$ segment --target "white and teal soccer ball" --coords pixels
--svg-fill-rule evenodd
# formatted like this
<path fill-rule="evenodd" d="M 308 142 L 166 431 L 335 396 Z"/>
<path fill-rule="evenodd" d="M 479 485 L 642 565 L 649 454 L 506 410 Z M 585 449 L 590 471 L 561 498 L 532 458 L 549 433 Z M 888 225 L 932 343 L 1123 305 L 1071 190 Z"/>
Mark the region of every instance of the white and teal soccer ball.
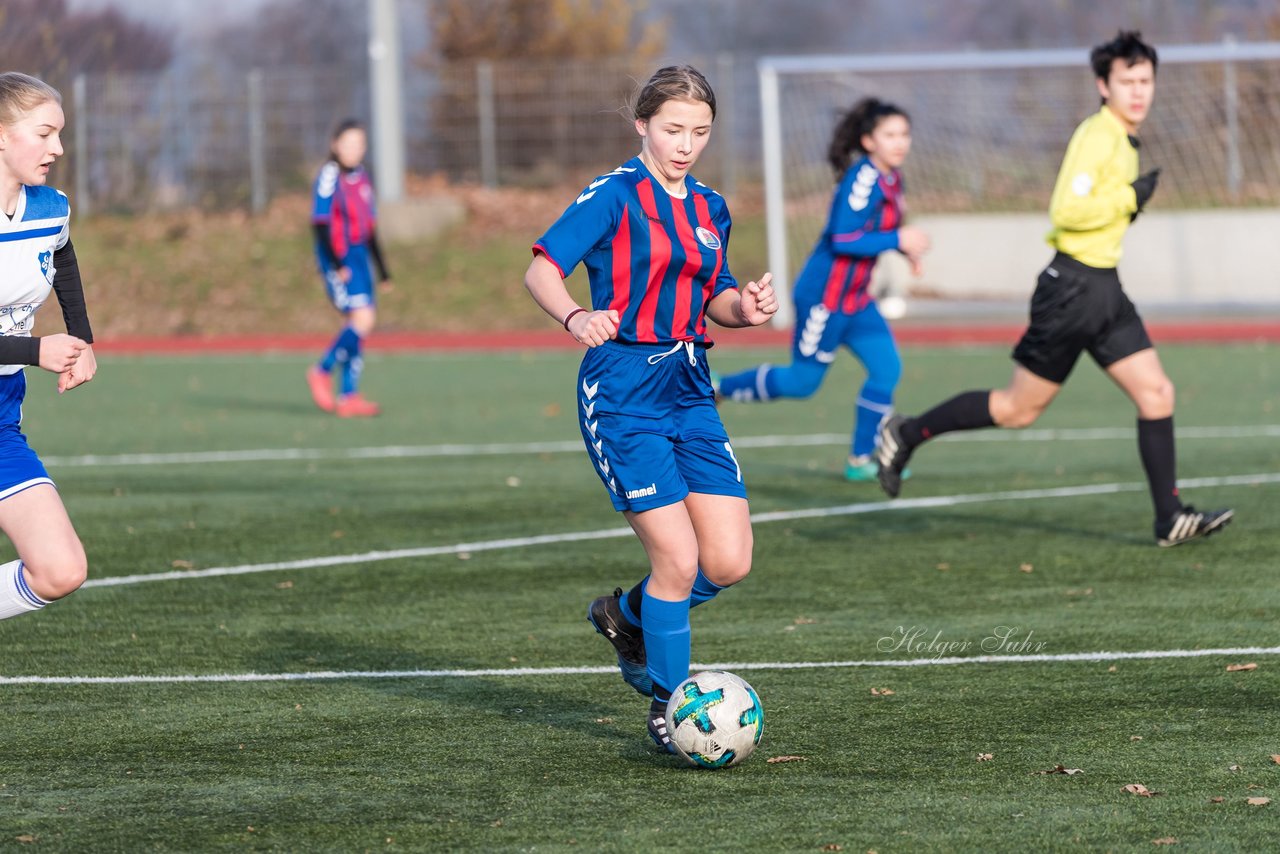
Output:
<path fill-rule="evenodd" d="M 669 734 L 677 753 L 691 764 L 705 768 L 722 768 L 736 765 L 748 757 L 759 743 L 764 727 L 764 711 L 756 692 L 746 681 L 731 673 L 720 671 L 705 671 L 690 677 L 675 689 L 666 707 L 666 718 Z"/>

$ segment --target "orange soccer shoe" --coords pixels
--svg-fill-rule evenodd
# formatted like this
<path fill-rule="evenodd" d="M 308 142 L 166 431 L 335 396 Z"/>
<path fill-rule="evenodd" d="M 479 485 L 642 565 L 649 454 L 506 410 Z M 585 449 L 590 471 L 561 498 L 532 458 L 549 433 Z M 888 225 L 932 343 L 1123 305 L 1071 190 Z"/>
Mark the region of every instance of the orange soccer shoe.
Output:
<path fill-rule="evenodd" d="M 334 395 L 332 389 L 332 380 L 330 374 L 314 365 L 307 369 L 306 377 L 311 396 L 316 406 L 324 412 L 334 412 L 336 407 Z"/>
<path fill-rule="evenodd" d="M 358 392 L 342 396 L 338 401 L 336 407 L 336 412 L 339 417 L 347 418 L 358 417 L 370 417 L 379 415 L 381 410 L 379 405 L 364 398 Z"/>

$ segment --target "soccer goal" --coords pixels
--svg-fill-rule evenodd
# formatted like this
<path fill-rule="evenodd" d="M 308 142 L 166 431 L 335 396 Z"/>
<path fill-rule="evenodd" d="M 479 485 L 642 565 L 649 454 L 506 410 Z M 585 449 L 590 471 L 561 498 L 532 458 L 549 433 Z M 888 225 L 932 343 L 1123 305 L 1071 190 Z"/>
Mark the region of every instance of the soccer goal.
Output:
<path fill-rule="evenodd" d="M 774 323 L 791 325 L 790 285 L 825 224 L 835 179 L 824 155 L 838 115 L 870 94 L 903 107 L 912 118 L 914 148 L 904 169 L 908 214 L 1045 212 L 1066 144 L 1076 125 L 1099 106 L 1086 48 L 1051 50 L 880 55 L 763 57 L 758 64 L 762 112 L 764 177 L 769 264 L 783 303 Z M 1226 43 L 1159 47 L 1157 103 L 1143 131 L 1142 160 L 1165 169 L 1156 205 L 1162 210 L 1280 206 L 1280 82 L 1280 42 Z"/>

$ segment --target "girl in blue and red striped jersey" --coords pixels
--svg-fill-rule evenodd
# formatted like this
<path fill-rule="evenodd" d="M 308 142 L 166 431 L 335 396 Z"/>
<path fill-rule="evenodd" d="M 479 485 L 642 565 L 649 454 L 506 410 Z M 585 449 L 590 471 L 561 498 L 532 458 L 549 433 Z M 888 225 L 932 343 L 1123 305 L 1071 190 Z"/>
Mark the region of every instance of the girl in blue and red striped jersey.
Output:
<path fill-rule="evenodd" d="M 376 208 L 372 183 L 362 164 L 367 148 L 367 137 L 363 126 L 350 118 L 338 124 L 331 138 L 331 155 L 317 175 L 314 188 L 312 221 L 318 265 L 333 306 L 345 315 L 346 323 L 319 363 L 308 369 L 307 380 L 313 400 L 319 409 L 345 417 L 366 417 L 379 414 L 380 406 L 364 398 L 357 389 L 363 364 L 361 353 L 363 341 L 372 333 L 376 321 L 375 292 L 370 261 L 376 265 L 380 286 L 386 287 L 390 279 L 376 235 Z M 340 375 L 340 393 L 335 399 L 331 377 L 336 367 Z"/>
<path fill-rule="evenodd" d="M 578 415 L 588 455 L 616 510 L 623 512 L 645 548 L 651 572 L 624 596 L 621 588 L 590 603 L 588 619 L 614 645 L 625 681 L 651 699 L 648 733 L 661 748 L 671 750 L 664 715 L 671 691 L 688 676 L 690 657 L 689 610 L 749 574 L 753 541 L 742 473 L 715 407 L 706 352 L 711 345 L 706 319 L 731 328 L 765 324 L 778 307 L 768 274 L 740 288 L 728 268 L 727 251 L 731 222 L 724 198 L 688 174 L 708 141 L 715 114 L 715 96 L 703 75 L 689 66 L 660 68 L 640 91 L 633 109 L 641 154 L 590 183 L 532 249 L 535 254 L 524 281 L 535 301 L 586 349 L 577 381 Z M 562 281 L 581 262 L 588 268 L 591 307 L 580 307 Z"/>
<path fill-rule="evenodd" d="M 870 97 L 859 101 L 836 125 L 827 156 L 839 180 L 826 226 L 794 287 L 795 319 L 791 364 L 783 368 L 765 364 L 719 379 L 718 392 L 723 400 L 764 401 L 786 398 L 804 399 L 817 392 L 841 344 L 849 348 L 867 369 L 867 378 L 859 393 L 846 477 L 854 481 L 876 481 L 877 469 L 872 459 L 878 422 L 892 409 L 893 395 L 901 373 L 901 363 L 893 336 L 868 289 L 879 254 L 894 249 L 906 255 L 916 276 L 920 271 L 920 258 L 930 245 L 927 236 L 917 228 L 902 225 L 904 207 L 900 169 L 911 148 L 910 122 L 906 113 L 896 106 Z"/>

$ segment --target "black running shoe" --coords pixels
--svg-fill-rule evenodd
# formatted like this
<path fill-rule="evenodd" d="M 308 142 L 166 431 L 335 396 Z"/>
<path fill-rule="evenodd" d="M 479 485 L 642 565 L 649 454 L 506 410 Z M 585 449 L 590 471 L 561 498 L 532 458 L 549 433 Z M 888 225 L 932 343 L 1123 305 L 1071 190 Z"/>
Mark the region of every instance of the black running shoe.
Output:
<path fill-rule="evenodd" d="M 1231 508 L 1204 512 L 1197 511 L 1188 504 L 1170 518 L 1155 524 L 1155 536 L 1159 547 L 1171 547 L 1199 537 L 1206 537 L 1222 529 L 1232 520 L 1234 512 Z"/>
<path fill-rule="evenodd" d="M 901 435 L 901 428 L 906 419 L 899 414 L 891 413 L 883 419 L 879 427 L 875 454 L 879 465 L 877 476 L 882 489 L 890 498 L 895 498 L 899 495 L 905 467 L 912 453 L 912 448 L 908 447 Z"/>
<path fill-rule="evenodd" d="M 676 753 L 675 749 L 671 741 L 666 720 L 666 711 L 667 701 L 654 698 L 651 703 L 648 715 L 647 729 L 651 738 L 660 749 L 669 753 Z"/>
<path fill-rule="evenodd" d="M 596 599 L 589 606 L 587 618 L 597 631 L 608 639 L 616 651 L 618 664 L 623 680 L 646 698 L 652 696 L 653 690 L 652 678 L 648 675 L 643 633 L 641 629 L 632 625 L 623 615 L 621 607 L 622 590 L 618 587 L 611 596 L 603 596 Z"/>

